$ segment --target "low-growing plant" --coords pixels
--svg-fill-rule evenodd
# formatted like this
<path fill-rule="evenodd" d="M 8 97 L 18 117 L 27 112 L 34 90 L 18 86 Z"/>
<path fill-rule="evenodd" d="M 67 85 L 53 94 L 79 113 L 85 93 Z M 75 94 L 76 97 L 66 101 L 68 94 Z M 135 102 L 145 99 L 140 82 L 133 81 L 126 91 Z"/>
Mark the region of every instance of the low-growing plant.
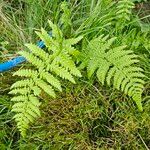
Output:
<path fill-rule="evenodd" d="M 22 135 L 25 135 L 25 132 L 28 127 L 29 123 L 34 121 L 40 114 L 39 108 L 40 104 L 38 97 L 40 96 L 42 90 L 55 99 L 56 95 L 54 91 L 54 88 L 58 90 L 58 91 L 62 91 L 61 83 L 59 77 L 75 83 L 73 76 L 81 77 L 81 73 L 77 68 L 72 58 L 78 51 L 72 46 L 82 39 L 82 37 L 75 38 L 69 39 L 64 39 L 63 35 L 60 29 L 55 25 L 49 21 L 50 26 L 52 29 L 52 33 L 53 37 L 50 37 L 47 32 L 43 29 L 41 29 L 41 33 L 37 31 L 37 35 L 44 41 L 47 49 L 47 52 L 33 44 L 28 44 L 26 45 L 32 52 L 22 51 L 19 53 L 26 58 L 36 69 L 22 69 L 13 74 L 23 77 L 28 78 L 17 82 L 12 85 L 12 89 L 10 94 L 17 94 L 11 100 L 15 102 L 11 110 L 18 113 L 14 117 L 17 122 L 17 125 L 20 130 Z"/>

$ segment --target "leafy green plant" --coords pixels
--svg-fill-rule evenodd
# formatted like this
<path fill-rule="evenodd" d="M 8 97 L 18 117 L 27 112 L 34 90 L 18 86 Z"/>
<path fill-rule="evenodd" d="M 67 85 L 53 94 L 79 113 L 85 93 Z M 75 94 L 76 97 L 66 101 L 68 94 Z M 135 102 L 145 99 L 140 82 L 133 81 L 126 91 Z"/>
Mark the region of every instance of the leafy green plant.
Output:
<path fill-rule="evenodd" d="M 129 15 L 130 16 L 132 11 L 131 11 L 133 7 L 134 9 L 134 3 L 129 0 L 120 0 L 117 5 L 118 5 L 117 8 L 117 13 L 116 14 L 119 19 L 123 21 L 125 20 L 129 21 L 130 19 Z"/>
<path fill-rule="evenodd" d="M 142 72 L 143 72 L 143 70 L 135 65 L 135 64 L 140 61 L 137 59 L 137 55 L 134 54 L 133 51 L 129 50 L 125 50 L 126 46 L 122 46 L 114 47 L 113 44 L 115 42 L 116 38 L 109 38 L 108 36 L 104 36 L 102 35 L 101 37 L 95 38 L 88 43 L 87 50 L 85 50 L 89 53 L 85 55 L 85 60 L 84 64 L 87 68 L 88 77 L 90 78 L 95 72 L 100 82 L 101 82 L 104 86 L 105 80 L 110 87 L 112 79 L 113 77 L 113 87 L 119 90 L 124 91 L 125 94 L 127 94 L 133 98 L 133 99 L 136 103 L 140 111 L 142 111 L 141 96 L 144 86 L 144 81 L 142 78 L 146 77 L 145 76 Z"/>
<path fill-rule="evenodd" d="M 60 78 L 68 80 L 75 84 L 74 76 L 81 77 L 81 73 L 77 68 L 72 58 L 78 51 L 72 46 L 82 39 L 82 37 L 75 38 L 71 39 L 64 39 L 64 38 L 60 29 L 49 20 L 49 24 L 52 29 L 53 37 L 50 37 L 47 32 L 43 29 L 41 29 L 41 34 L 40 32 L 36 32 L 39 37 L 43 40 L 46 46 L 47 51 L 45 51 L 33 44 L 25 44 L 31 51 L 23 51 L 19 53 L 26 58 L 34 67 L 33 69 L 21 69 L 13 74 L 16 75 L 27 78 L 22 80 L 18 81 L 12 85 L 10 94 L 16 94 L 11 100 L 15 102 L 11 110 L 16 113 L 14 117 L 17 123 L 17 125 L 23 136 L 25 135 L 26 130 L 28 127 L 29 123 L 34 121 L 34 119 L 40 116 L 39 105 L 40 107 L 40 102 L 38 98 L 40 95 L 42 90 L 54 98 L 57 97 L 55 93 L 54 88 L 58 90 L 58 91 L 62 91 L 61 85 Z"/>

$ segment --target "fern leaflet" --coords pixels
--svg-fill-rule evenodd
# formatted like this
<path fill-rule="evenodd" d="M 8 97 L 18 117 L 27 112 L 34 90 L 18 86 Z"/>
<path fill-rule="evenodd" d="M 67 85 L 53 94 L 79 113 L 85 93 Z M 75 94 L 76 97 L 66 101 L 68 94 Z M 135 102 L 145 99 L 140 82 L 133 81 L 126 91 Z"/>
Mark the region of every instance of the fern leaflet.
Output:
<path fill-rule="evenodd" d="M 21 51 L 20 54 L 26 58 L 28 62 L 32 64 L 34 69 L 21 69 L 13 74 L 19 76 L 26 78 L 24 80 L 18 81 L 12 85 L 10 93 L 16 95 L 11 99 L 14 103 L 13 108 L 12 106 L 12 111 L 16 113 L 14 117 L 17 123 L 17 126 L 20 131 L 22 136 L 25 136 L 26 130 L 28 129 L 30 122 L 34 122 L 35 119 L 40 116 L 40 111 L 39 109 L 40 103 L 38 98 L 43 90 L 45 92 L 49 95 L 54 98 L 56 97 L 55 89 L 56 90 L 62 91 L 61 83 L 60 78 L 68 80 L 75 84 L 74 76 L 82 77 L 80 71 L 78 70 L 72 57 L 77 50 L 72 46 L 82 39 L 82 37 L 78 37 L 73 39 L 64 39 L 62 32 L 56 25 L 49 21 L 49 24 L 52 29 L 52 33 L 53 37 L 50 37 L 48 33 L 42 28 L 40 32 L 36 32 L 39 37 L 43 40 L 46 46 L 47 50 L 44 50 L 33 44 L 26 44 L 27 48 L 32 52 L 25 51 Z"/>

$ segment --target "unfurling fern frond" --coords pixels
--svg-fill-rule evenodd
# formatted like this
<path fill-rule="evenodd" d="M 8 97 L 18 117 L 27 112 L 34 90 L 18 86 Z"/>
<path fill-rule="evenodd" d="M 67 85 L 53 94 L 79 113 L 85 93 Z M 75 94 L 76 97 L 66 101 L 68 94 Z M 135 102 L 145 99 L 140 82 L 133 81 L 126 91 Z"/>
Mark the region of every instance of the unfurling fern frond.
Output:
<path fill-rule="evenodd" d="M 26 78 L 24 80 L 18 81 L 12 85 L 10 94 L 15 94 L 14 98 L 12 98 L 12 101 L 15 102 L 11 110 L 16 113 L 14 117 L 17 123 L 17 125 L 23 136 L 25 135 L 26 130 L 31 122 L 33 122 L 40 114 L 39 108 L 40 104 L 38 97 L 43 90 L 45 92 L 55 99 L 56 95 L 55 90 L 63 91 L 62 90 L 60 78 L 68 80 L 75 84 L 74 76 L 81 77 L 81 73 L 77 68 L 72 57 L 77 51 L 72 45 L 74 45 L 83 38 L 81 37 L 70 39 L 64 39 L 61 30 L 55 25 L 49 21 L 50 26 L 52 29 L 52 33 L 53 37 L 50 37 L 48 33 L 42 28 L 40 32 L 36 32 L 38 36 L 42 39 L 48 49 L 44 50 L 33 44 L 25 44 L 31 52 L 25 51 L 18 53 L 26 58 L 28 62 L 32 64 L 34 69 L 21 69 L 13 74 L 19 76 Z"/>
<path fill-rule="evenodd" d="M 123 21 L 127 21 L 125 20 L 129 21 L 130 19 L 130 17 L 132 12 L 131 11 L 134 7 L 134 3 L 130 0 L 120 0 L 117 5 L 119 5 L 117 7 L 117 11 L 116 16 Z"/>
<path fill-rule="evenodd" d="M 85 60 L 85 64 L 87 67 L 88 76 L 89 78 L 96 72 L 97 77 L 102 84 L 106 83 L 105 82 L 109 85 L 113 82 L 113 87 L 124 92 L 134 99 L 140 111 L 141 110 L 142 111 L 141 99 L 141 95 L 143 90 L 144 80 L 142 79 L 146 76 L 142 73 L 142 69 L 136 66 L 137 61 L 138 63 L 137 55 L 135 55 L 132 51 L 128 50 L 124 50 L 126 46 L 113 47 L 113 42 L 114 42 L 116 38 L 113 38 L 109 39 L 108 36 L 102 37 L 104 36 L 99 36 L 101 37 L 96 38 L 89 42 L 88 47 L 87 45 L 88 56 Z"/>

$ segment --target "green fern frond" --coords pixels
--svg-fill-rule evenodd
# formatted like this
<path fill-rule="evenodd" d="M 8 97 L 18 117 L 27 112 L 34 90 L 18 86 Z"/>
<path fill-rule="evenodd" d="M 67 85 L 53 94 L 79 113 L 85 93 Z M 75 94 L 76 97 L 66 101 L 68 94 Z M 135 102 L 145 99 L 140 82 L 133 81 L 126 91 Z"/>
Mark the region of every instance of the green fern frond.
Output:
<path fill-rule="evenodd" d="M 25 44 L 25 46 L 29 48 L 31 50 L 32 54 L 33 54 L 39 57 L 40 58 L 45 61 L 45 60 L 49 59 L 49 54 L 47 53 L 42 49 L 37 46 L 38 45 L 32 44 Z"/>
<path fill-rule="evenodd" d="M 33 54 L 26 51 L 23 51 L 19 52 L 19 54 L 27 59 L 28 61 L 29 62 L 33 65 L 38 68 L 43 68 L 44 70 L 44 65 L 43 61 Z"/>
<path fill-rule="evenodd" d="M 75 83 L 75 81 L 73 77 L 67 70 L 66 68 L 65 70 L 65 68 L 55 64 L 54 66 L 53 64 L 49 67 L 51 67 L 50 70 L 52 71 L 63 79 L 66 79 L 73 83 Z"/>
<path fill-rule="evenodd" d="M 49 19 L 48 21 L 49 25 L 52 29 L 53 33 L 52 35 L 55 39 L 56 37 L 56 41 L 57 39 L 60 43 L 63 37 L 62 31 L 60 29 L 56 24 L 53 24 Z"/>
<path fill-rule="evenodd" d="M 52 75 L 46 72 L 43 72 L 45 73 L 41 73 L 43 74 L 41 75 L 43 79 L 44 79 L 49 83 L 60 91 L 62 91 L 61 84 L 59 80 Z"/>
<path fill-rule="evenodd" d="M 33 86 L 32 89 L 33 93 L 35 96 L 39 96 L 40 95 L 42 90 L 37 86 Z"/>
<path fill-rule="evenodd" d="M 42 28 L 41 27 L 41 32 L 35 32 L 40 38 L 43 42 L 44 41 L 45 46 L 47 47 L 50 52 L 52 50 L 50 48 L 53 46 L 51 45 L 55 43 L 51 43 L 53 42 L 52 37 L 50 37 L 50 35 L 46 32 L 48 31 L 46 31 Z"/>
<path fill-rule="evenodd" d="M 19 102 L 24 101 L 28 100 L 28 98 L 24 95 L 21 95 L 14 97 L 10 100 L 16 102 L 21 101 Z"/>
<path fill-rule="evenodd" d="M 86 60 L 88 77 L 90 78 L 95 72 L 99 81 L 103 84 L 107 83 L 110 86 L 113 81 L 113 87 L 124 92 L 126 94 L 133 98 L 133 99 L 136 103 L 140 111 L 141 110 L 142 110 L 141 100 L 141 96 L 144 86 L 144 80 L 145 76 L 142 72 L 144 71 L 142 69 L 136 66 L 136 64 L 140 61 L 136 58 L 138 57 L 133 52 L 129 50 L 125 50 L 125 46 L 114 47 L 113 44 L 116 38 L 113 38 L 109 39 L 107 35 L 107 37 L 99 36 L 101 37 L 96 38 L 89 42 L 88 47 L 87 45 L 88 57 L 87 55 L 88 60 Z"/>
<path fill-rule="evenodd" d="M 131 11 L 134 7 L 134 3 L 130 1 L 132 0 L 120 0 L 117 5 L 118 5 L 117 8 L 117 13 L 116 14 L 118 18 L 124 21 L 127 21 L 125 20 L 129 21 L 130 19 L 131 13 L 132 13 Z"/>
<path fill-rule="evenodd" d="M 10 91 L 9 94 L 16 94 L 14 95 L 20 94 L 25 95 L 29 93 L 30 93 L 30 88 L 29 88 L 23 87 L 25 88 L 16 88 Z"/>
<path fill-rule="evenodd" d="M 34 83 L 33 81 L 29 79 L 25 79 L 25 80 L 18 81 L 14 83 L 11 87 L 12 88 L 26 87 L 31 87 L 35 84 Z"/>
<path fill-rule="evenodd" d="M 71 18 L 71 11 L 68 6 L 68 3 L 64 1 L 63 3 L 62 1 L 61 8 L 62 12 L 63 11 L 62 15 L 60 19 L 60 21 L 63 26 L 63 30 L 67 29 L 68 28 L 72 25 Z"/>
<path fill-rule="evenodd" d="M 61 79 L 65 79 L 75 83 L 74 76 L 82 77 L 80 71 L 78 70 L 72 57 L 75 51 L 76 53 L 77 51 L 73 46 L 83 38 L 79 37 L 72 39 L 64 39 L 62 32 L 56 25 L 49 21 L 50 26 L 52 29 L 52 33 L 53 37 L 50 37 L 48 33 L 42 28 L 40 32 L 36 32 L 46 45 L 46 49 L 42 49 L 33 44 L 26 44 L 26 47 L 31 51 L 24 51 L 18 52 L 27 59 L 27 61 L 33 65 L 33 69 L 21 69 L 13 74 L 18 76 L 26 78 L 24 80 L 18 81 L 12 85 L 10 93 L 16 95 L 11 99 L 14 103 L 13 108 L 12 106 L 12 111 L 16 113 L 14 117 L 17 123 L 17 126 L 23 136 L 25 136 L 25 133 L 28 128 L 30 123 L 34 122 L 35 119 L 41 115 L 39 109 L 40 103 L 38 98 L 43 90 L 45 92 L 49 95 L 54 98 L 56 97 L 55 89 L 62 91 L 61 83 Z"/>
<path fill-rule="evenodd" d="M 32 77 L 33 78 L 38 76 L 38 71 L 29 69 L 23 69 L 16 71 L 13 75 L 13 76 L 17 76 L 15 75 L 22 77 Z"/>
<path fill-rule="evenodd" d="M 77 76 L 81 77 L 81 73 L 80 72 L 76 67 L 73 61 L 69 55 L 64 53 L 65 54 L 63 54 L 58 58 L 59 60 L 59 62 L 61 65 L 62 66 L 68 70 L 69 70 L 71 74 Z"/>
<path fill-rule="evenodd" d="M 45 91 L 46 93 L 55 98 L 56 96 L 56 95 L 53 89 L 52 90 L 52 86 L 48 85 L 47 83 L 42 80 L 37 80 L 36 83 L 39 87 Z"/>
<path fill-rule="evenodd" d="M 82 41 L 80 40 L 84 37 L 80 36 L 76 38 L 67 39 L 64 41 L 63 42 L 64 46 L 67 45 L 67 46 L 71 46 L 76 44 L 80 41 Z"/>
<path fill-rule="evenodd" d="M 40 114 L 39 107 L 41 103 L 39 101 L 34 95 L 25 95 L 23 96 L 22 95 L 12 98 L 12 102 L 13 101 L 17 102 L 13 105 L 12 110 L 12 111 L 17 113 L 16 114 L 14 117 L 15 121 L 16 119 L 18 129 L 19 129 L 23 137 L 26 133 L 26 129 L 28 129 L 29 125 L 30 122 L 34 122 L 35 119 L 40 116 Z"/>

